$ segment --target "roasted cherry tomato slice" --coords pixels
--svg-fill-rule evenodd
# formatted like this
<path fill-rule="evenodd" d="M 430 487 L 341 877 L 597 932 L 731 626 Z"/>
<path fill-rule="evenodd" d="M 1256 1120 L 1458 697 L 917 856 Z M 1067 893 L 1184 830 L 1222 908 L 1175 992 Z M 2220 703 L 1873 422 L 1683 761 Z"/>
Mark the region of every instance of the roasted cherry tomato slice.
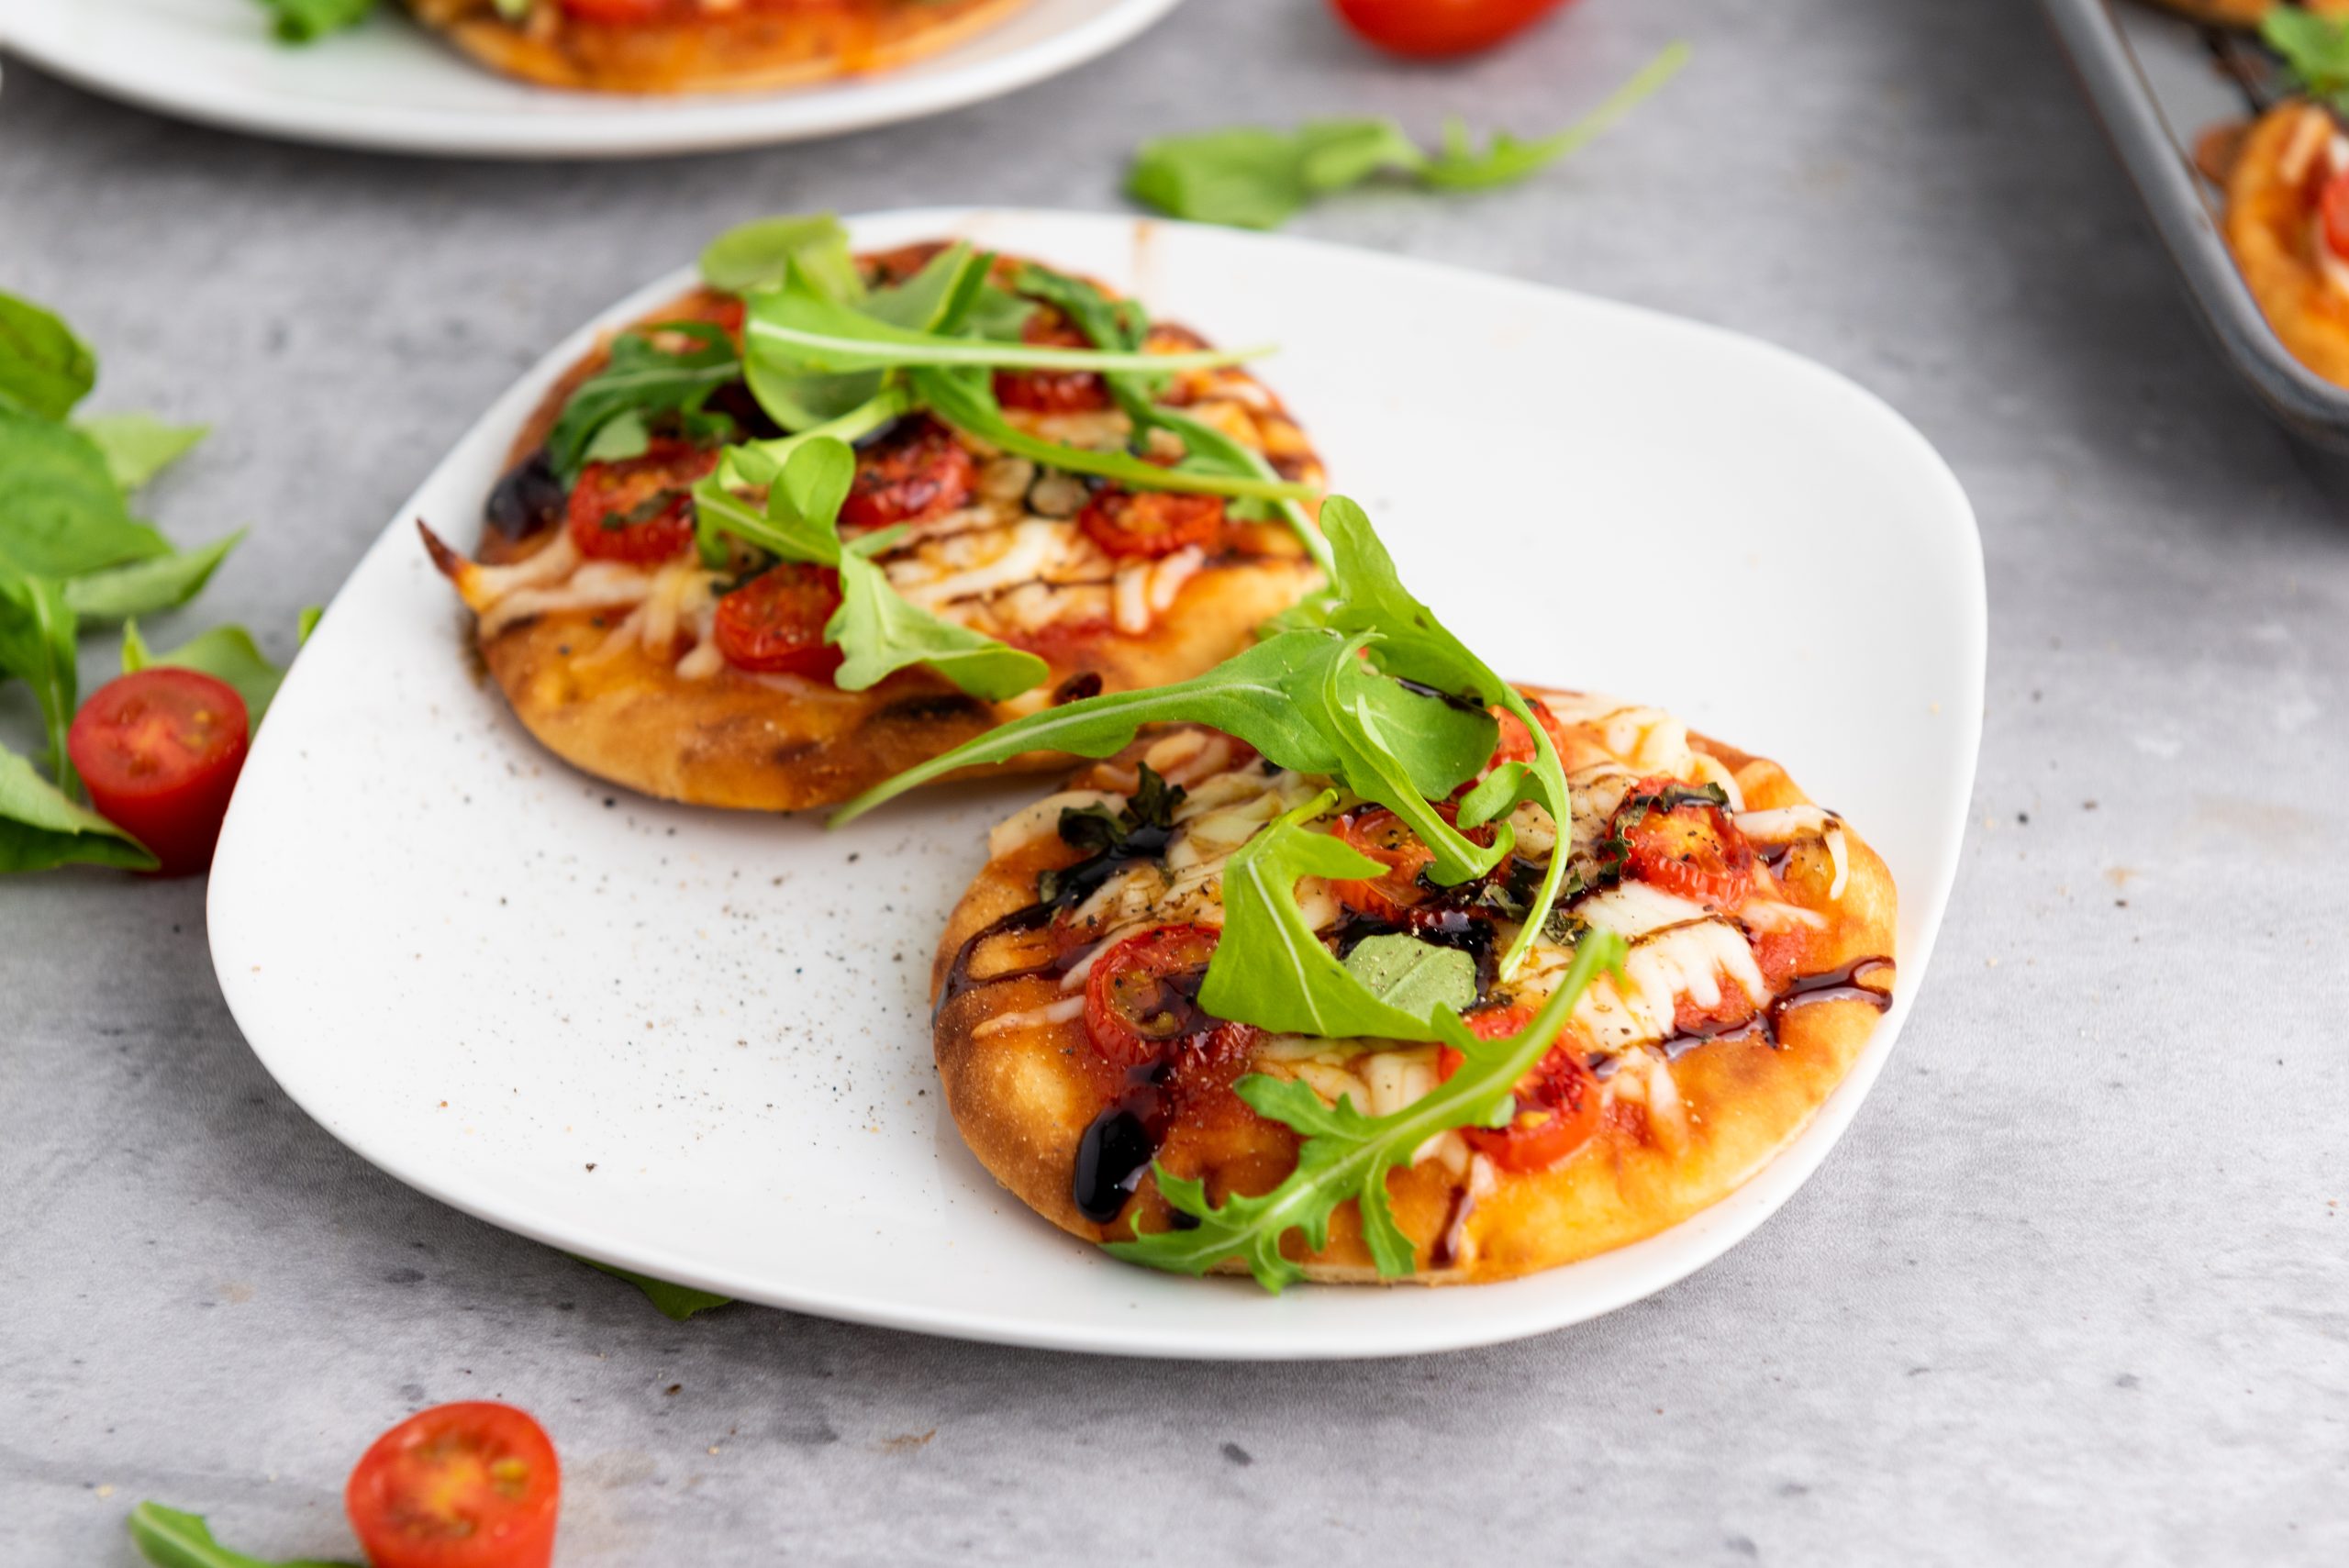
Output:
<path fill-rule="evenodd" d="M 1091 372 L 1052 371 L 997 372 L 992 384 L 998 402 L 1005 407 L 1048 414 L 1093 412 L 1109 408 L 1113 400 L 1102 377 Z M 1031 345 L 1090 350 L 1096 346 L 1056 308 L 1040 305 L 1030 316 L 1022 329 L 1023 341 Z"/>
<path fill-rule="evenodd" d="M 1624 868 L 1631 876 L 1679 895 L 1723 908 L 1734 906 L 1749 890 L 1753 862 L 1753 847 L 1724 809 L 1707 800 L 1678 798 L 1688 787 L 1659 775 L 1642 779 L 1627 794 L 1613 817 L 1610 833 L 1625 846 Z"/>
<path fill-rule="evenodd" d="M 2349 261 L 2349 172 L 2332 175 L 2322 187 L 2319 200 L 2323 237 L 2327 249 L 2337 258 Z"/>
<path fill-rule="evenodd" d="M 972 455 L 949 428 L 933 418 L 925 416 L 902 421 L 895 430 L 859 453 L 854 479 L 838 517 L 843 529 L 874 529 L 939 516 L 964 506 L 973 493 L 977 467 Z"/>
<path fill-rule="evenodd" d="M 1436 857 L 1408 824 L 1386 807 L 1364 806 L 1340 817 L 1333 830 L 1341 842 L 1390 868 L 1377 878 L 1333 882 L 1330 888 L 1343 905 L 1375 917 L 1388 920 L 1406 920 L 1410 910 L 1433 895 L 1419 875 Z M 1457 806 L 1444 801 L 1432 806 L 1444 821 L 1457 825 Z M 1490 843 L 1490 828 L 1478 828 L 1465 835 L 1475 842 Z"/>
<path fill-rule="evenodd" d="M 567 504 L 567 522 L 573 540 L 583 554 L 593 559 L 656 565 L 690 549 L 696 534 L 690 486 L 715 466 L 718 454 L 675 439 L 654 439 L 643 455 L 616 462 L 590 463 L 583 471 Z"/>
<path fill-rule="evenodd" d="M 379 1437 L 357 1463 L 346 1488 L 346 1508 L 371 1568 L 545 1568 L 551 1557 L 560 1496 L 560 1471 L 555 1451 L 546 1433 L 531 1417 L 514 1407 L 490 1402 L 464 1402 L 431 1407 Z"/>
<path fill-rule="evenodd" d="M 217 678 L 190 670 L 158 665 L 119 677 L 98 689 L 79 710 L 68 729 L 67 752 L 98 813 L 136 838 L 161 862 L 156 874 L 173 876 L 201 872 L 209 865 L 228 805 L 248 751 L 248 711 L 238 693 Z"/>
<path fill-rule="evenodd" d="M 1137 1067 L 1174 1048 L 1217 1058 L 1241 1046 L 1255 1032 L 1248 1026 L 1219 1019 L 1199 1007 L 1197 996 L 1220 933 L 1200 924 L 1161 928 L 1124 940 L 1097 957 L 1086 977 L 1085 1018 L 1093 1045 L 1105 1059 L 1120 1067 Z"/>
<path fill-rule="evenodd" d="M 785 562 L 719 598 L 716 610 L 713 634 L 719 650 L 735 667 L 756 673 L 797 674 L 813 678 L 828 678 L 842 661 L 839 649 L 825 642 L 825 628 L 841 602 L 839 576 L 833 570 L 804 563 Z"/>
<path fill-rule="evenodd" d="M 1078 521 L 1085 533 L 1110 555 L 1121 557 L 1162 557 L 1195 545 L 1212 550 L 1220 539 L 1225 519 L 1225 505 L 1221 497 L 1160 491 L 1133 492 L 1112 486 L 1097 492 L 1079 514 Z"/>
<path fill-rule="evenodd" d="M 1594 1074 L 1568 1043 L 1555 1044 L 1515 1088 L 1516 1113 L 1508 1126 L 1499 1129 L 1464 1128 L 1460 1130 L 1471 1146 L 1506 1171 L 1525 1172 L 1543 1170 L 1559 1162 L 1585 1144 L 1599 1126 L 1603 1095 Z M 1518 1033 L 1531 1021 L 1531 1010 L 1519 1005 L 1470 1014 L 1464 1021 L 1479 1039 L 1493 1040 Z M 1459 1051 L 1445 1046 L 1439 1052 L 1440 1072 L 1447 1081 L 1465 1060 Z"/>
<path fill-rule="evenodd" d="M 1508 762 L 1532 762 L 1537 754 L 1530 731 L 1514 714 L 1504 708 L 1496 707 L 1491 710 L 1499 726 L 1499 736 L 1487 769 L 1496 768 Z M 1560 747 L 1560 726 L 1553 714 L 1540 699 L 1528 697 L 1526 702 L 1537 719 L 1550 735 L 1554 747 Z"/>
<path fill-rule="evenodd" d="M 1417 58 L 1438 58 L 1475 52 L 1496 45 L 1561 6 L 1564 0 L 1331 0 L 1335 10 L 1350 28 L 1367 41 L 1390 52 Z"/>

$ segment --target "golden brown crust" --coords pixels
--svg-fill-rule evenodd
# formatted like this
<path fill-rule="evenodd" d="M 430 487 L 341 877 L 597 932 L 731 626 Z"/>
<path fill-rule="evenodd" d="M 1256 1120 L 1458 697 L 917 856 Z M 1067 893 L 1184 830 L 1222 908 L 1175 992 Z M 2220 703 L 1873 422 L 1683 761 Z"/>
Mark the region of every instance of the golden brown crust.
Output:
<path fill-rule="evenodd" d="M 1879 1010 L 1864 1000 L 1820 1000 L 1785 1009 L 1775 1050 L 1763 1040 L 1709 1041 L 1677 1057 L 1669 1073 L 1688 1112 L 1685 1140 L 1663 1137 L 1637 1106 L 1618 1103 L 1590 1142 L 1555 1168 L 1530 1173 L 1500 1173 L 1455 1229 L 1462 1183 L 1441 1162 L 1429 1160 L 1389 1177 L 1397 1219 L 1417 1250 L 1417 1284 L 1484 1283 L 1561 1265 L 1649 1237 L 1727 1196 L 1798 1134 L 1848 1072 L 1873 1033 Z M 1042 976 L 969 989 L 940 1009 L 933 1042 L 948 1106 L 970 1148 L 1005 1186 L 1060 1228 L 1096 1242 L 1166 1226 L 1170 1214 L 1148 1180 L 1126 1214 L 1107 1226 L 1085 1218 L 1073 1198 L 1079 1140 L 1119 1084 L 1104 1073 L 1081 1019 L 990 1024 L 1058 999 L 1057 982 Z M 1297 1140 L 1286 1128 L 1255 1118 L 1230 1093 L 1218 1093 L 1180 1116 L 1159 1152 L 1167 1168 L 1204 1180 L 1211 1197 L 1267 1191 L 1292 1169 Z M 1813 974 L 1894 953 L 1895 891 L 1885 863 L 1845 826 L 1849 879 L 1840 898 L 1827 900 L 1827 876 L 1792 873 L 1788 896 L 1828 916 L 1831 926 L 1806 946 L 1799 972 Z M 986 865 L 951 917 L 933 966 L 934 995 L 966 942 L 992 923 L 1033 902 L 1036 872 L 1074 857 L 1050 838 Z M 1779 766 L 1698 736 L 1690 744 L 1733 773 L 1749 811 L 1809 803 Z M 1329 1248 L 1308 1257 L 1294 1234 L 1287 1248 L 1315 1281 L 1376 1283 L 1351 1202 L 1336 1212 Z M 1021 967 L 990 938 L 977 954 L 996 970 Z"/>
<path fill-rule="evenodd" d="M 499 624 L 477 640 L 487 668 L 532 736 L 574 767 L 632 790 L 688 804 L 782 812 L 832 806 L 1022 712 L 1019 703 L 987 705 L 924 669 L 906 670 L 863 692 L 726 667 L 703 679 L 687 679 L 641 647 L 608 644 L 622 612 L 570 607 Z M 1271 524 L 1232 528 L 1233 549 L 1191 575 L 1144 633 L 1050 628 L 1030 646 L 1051 666 L 1046 684 L 1027 705 L 1076 679 L 1111 691 L 1147 688 L 1196 675 L 1246 646 L 1256 627 L 1311 589 L 1319 576 L 1288 531 Z M 1177 378 L 1186 393 L 1206 397 L 1244 383 L 1252 403 L 1243 415 L 1253 438 L 1286 474 L 1319 484 L 1319 462 L 1279 400 L 1237 369 L 1214 369 Z M 538 450 L 575 387 L 602 368 L 607 353 L 598 348 L 563 373 L 515 437 L 508 466 Z M 560 537 L 559 527 L 517 541 L 487 529 L 478 553 L 486 565 L 523 562 Z M 721 296 L 697 289 L 648 314 L 640 324 L 713 317 Z M 893 273 L 916 268 L 936 247 L 915 247 L 865 262 Z M 1026 772 L 1059 765 L 1065 760 L 1039 753 L 997 771 Z M 1167 327 L 1172 347 L 1199 342 L 1195 334 Z"/>
<path fill-rule="evenodd" d="M 779 11 L 750 9 L 671 23 L 601 24 L 542 6 L 519 26 L 501 18 L 489 0 L 410 0 L 418 19 L 476 61 L 502 73 L 553 87 L 638 94 L 680 94 L 771 90 L 897 69 L 996 27 L 1028 4 L 1026 0 L 850 0 Z"/>
<path fill-rule="evenodd" d="M 2300 3 L 2305 8 L 2321 14 L 2349 13 L 2349 0 L 2154 0 L 2159 6 L 2207 24 L 2248 29 L 2257 28 L 2270 12 L 2288 3 Z"/>
<path fill-rule="evenodd" d="M 2328 281 L 2315 255 L 2319 242 L 2315 187 L 2325 166 L 2324 144 L 2332 133 L 2332 117 L 2316 106 L 2294 102 L 2271 110 L 2251 128 L 2232 162 L 2227 180 L 2226 236 L 2243 280 L 2281 342 L 2311 371 L 2335 384 L 2349 385 L 2349 296 Z"/>

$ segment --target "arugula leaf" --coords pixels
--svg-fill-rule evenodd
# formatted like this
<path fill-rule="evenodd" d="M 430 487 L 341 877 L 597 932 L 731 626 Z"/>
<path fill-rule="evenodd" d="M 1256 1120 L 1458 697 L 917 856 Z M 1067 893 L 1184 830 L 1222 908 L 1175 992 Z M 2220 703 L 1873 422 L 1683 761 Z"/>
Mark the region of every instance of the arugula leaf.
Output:
<path fill-rule="evenodd" d="M 843 373 L 811 372 L 787 359 L 753 352 L 743 367 L 748 386 L 763 408 L 787 430 L 803 431 L 840 418 L 869 402 L 882 392 L 887 374 L 880 369 Z M 970 246 L 959 243 L 941 251 L 903 284 L 872 292 L 861 307 L 876 320 L 922 332 L 941 327 L 967 296 L 973 261 Z M 835 296 L 819 288 L 827 299 Z"/>
<path fill-rule="evenodd" d="M 147 414 L 135 412 L 92 416 L 75 422 L 74 428 L 98 448 L 118 488 L 126 494 L 142 486 L 199 443 L 208 432 L 208 427 L 200 425 L 178 426 L 166 424 Z"/>
<path fill-rule="evenodd" d="M 780 284 L 795 272 L 829 297 L 852 303 L 865 293 L 845 228 L 830 214 L 763 217 L 729 229 L 709 242 L 700 256 L 701 275 L 711 287 L 737 295 Z"/>
<path fill-rule="evenodd" d="M 157 859 L 117 827 L 76 803 L 40 775 L 28 759 L 0 746 L 0 873 L 36 871 L 69 863 L 90 863 L 141 871 L 156 869 Z"/>
<path fill-rule="evenodd" d="M 1358 941 L 1343 960 L 1346 970 L 1384 1002 L 1416 1017 L 1431 1016 L 1438 1003 L 1464 1013 L 1475 999 L 1475 959 L 1464 950 L 1439 946 L 1405 932 L 1371 935 Z"/>
<path fill-rule="evenodd" d="M 1449 121 L 1439 151 L 1425 152 L 1391 119 L 1344 119 L 1308 121 L 1290 133 L 1260 127 L 1230 128 L 1147 141 L 1136 153 L 1126 188 L 1136 200 L 1176 217 L 1257 229 L 1278 228 L 1319 196 L 1356 186 L 1382 173 L 1406 176 L 1425 188 L 1450 192 L 1488 188 L 1522 180 L 1601 135 L 1686 64 L 1687 45 L 1671 45 L 1582 120 L 1551 136 L 1528 141 L 1500 132 L 1483 150 L 1475 148 L 1464 125 Z"/>
<path fill-rule="evenodd" d="M 613 421 L 633 415 L 639 435 L 655 417 L 668 416 L 683 423 L 689 433 L 731 433 L 732 423 L 722 416 L 704 414 L 703 405 L 712 394 L 741 376 L 741 362 L 725 329 L 710 322 L 678 321 L 621 334 L 612 341 L 606 365 L 572 393 L 550 433 L 547 445 L 549 463 L 566 488 L 574 484 L 599 434 Z M 693 346 L 682 350 L 666 350 L 652 339 L 654 333 L 687 338 Z"/>
<path fill-rule="evenodd" d="M 855 454 L 842 440 L 827 437 L 807 440 L 792 451 L 769 488 L 767 509 L 762 516 L 711 478 L 694 487 L 700 525 L 739 536 L 783 559 L 833 568 L 840 573 L 842 602 L 825 628 L 825 639 L 840 648 L 845 657 L 833 680 L 843 690 L 865 690 L 898 669 L 924 663 L 974 697 L 996 702 L 1031 688 L 1045 678 L 1050 669 L 1043 660 L 920 609 L 898 595 L 869 555 L 896 542 L 900 530 L 883 530 L 843 547 L 837 530 L 837 515 L 854 478 Z"/>
<path fill-rule="evenodd" d="M 573 1254 L 575 1261 L 636 1286 L 666 1318 L 683 1323 L 700 1312 L 731 1304 L 733 1298 L 692 1287 L 667 1282 Z"/>
<path fill-rule="evenodd" d="M 357 26 L 372 13 L 375 0 L 259 0 L 273 17 L 273 31 L 278 39 L 287 43 L 305 44 Z"/>
<path fill-rule="evenodd" d="M 256 732 L 286 673 L 265 658 L 249 630 L 238 625 L 216 626 L 176 649 L 157 654 L 148 649 L 133 620 L 124 625 L 120 664 L 124 674 L 157 665 L 185 668 L 213 676 L 234 689 L 247 707 L 250 732 Z"/>
<path fill-rule="evenodd" d="M 2349 17 L 2325 17 L 2293 5 L 2269 6 L 2260 24 L 2261 37 L 2283 60 L 2288 71 L 2307 94 L 2339 111 L 2349 107 Z"/>
<path fill-rule="evenodd" d="M 1272 1190 L 1259 1196 L 1232 1195 L 1219 1206 L 1208 1203 L 1203 1184 L 1152 1166 L 1159 1192 L 1193 1227 L 1137 1234 L 1131 1240 L 1108 1243 L 1105 1250 L 1128 1262 L 1198 1276 L 1229 1258 L 1242 1260 L 1262 1287 L 1275 1293 L 1303 1277 L 1303 1267 L 1282 1251 L 1283 1240 L 1293 1230 L 1315 1251 L 1327 1246 L 1331 1215 L 1348 1199 L 1357 1202 L 1364 1240 L 1382 1277 L 1407 1275 L 1416 1264 L 1413 1248 L 1393 1218 L 1386 1177 L 1430 1138 L 1462 1126 L 1503 1126 L 1513 1109 L 1513 1088 L 1543 1057 L 1588 984 L 1601 968 L 1620 972 L 1626 946 L 1614 933 L 1596 932 L 1578 947 L 1564 978 L 1520 1034 L 1491 1041 L 1479 1040 L 1448 1007 L 1436 1013 L 1441 1038 L 1465 1059 L 1451 1078 L 1411 1105 L 1383 1118 L 1365 1117 L 1345 1097 L 1330 1106 L 1305 1083 L 1252 1074 L 1240 1080 L 1234 1089 L 1252 1109 L 1305 1135 L 1295 1170 Z"/>
<path fill-rule="evenodd" d="M 103 452 L 88 438 L 69 428 L 16 411 L 0 408 L 0 564 L 12 564 L 26 572 L 62 578 L 169 552 L 171 546 L 155 529 L 131 517 Z"/>
<path fill-rule="evenodd" d="M 323 616 L 324 606 L 311 606 L 304 608 L 299 614 L 297 624 L 297 650 L 306 644 Z"/>
<path fill-rule="evenodd" d="M 1347 843 L 1303 825 L 1332 811 L 1338 795 L 1327 790 L 1255 833 L 1230 856 L 1221 874 L 1224 928 L 1198 995 L 1199 1006 L 1212 1015 L 1273 1030 L 1334 1040 L 1370 1038 L 1426 1041 L 1445 1038 L 1429 1013 L 1412 1013 L 1385 998 L 1335 957 L 1308 922 L 1296 898 L 1296 883 L 1304 876 L 1357 880 L 1379 875 L 1386 868 Z"/>
<path fill-rule="evenodd" d="M 47 421 L 62 420 L 95 384 L 96 363 L 94 352 L 54 312 L 17 295 L 0 292 L 0 408 L 16 410 Z"/>
<path fill-rule="evenodd" d="M 148 1561 L 158 1568 L 354 1568 L 353 1564 L 310 1560 L 268 1562 L 219 1545 L 202 1516 L 166 1507 L 152 1502 L 141 1502 L 131 1510 L 127 1522 L 132 1540 Z"/>
<path fill-rule="evenodd" d="M 76 647 L 77 621 L 62 584 L 52 578 L 21 573 L 0 562 L 0 673 L 21 677 L 32 687 L 42 713 L 48 741 L 49 770 L 71 792 L 74 783 L 66 749 L 66 735 L 75 710 L 77 692 Z"/>
<path fill-rule="evenodd" d="M 241 529 L 209 545 L 190 551 L 178 551 L 69 579 L 63 584 L 66 601 L 78 616 L 91 619 L 119 619 L 162 611 L 185 603 L 200 592 L 217 568 L 245 537 Z"/>

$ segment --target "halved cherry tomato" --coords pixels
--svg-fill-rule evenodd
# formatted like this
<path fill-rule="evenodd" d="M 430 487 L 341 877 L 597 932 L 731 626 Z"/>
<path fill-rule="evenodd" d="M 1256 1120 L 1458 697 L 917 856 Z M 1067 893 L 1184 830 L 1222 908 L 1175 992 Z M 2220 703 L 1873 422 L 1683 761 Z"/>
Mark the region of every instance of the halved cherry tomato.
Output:
<path fill-rule="evenodd" d="M 567 504 L 567 519 L 572 539 L 583 554 L 590 558 L 654 565 L 682 553 L 694 543 L 695 525 L 690 486 L 717 464 L 718 453 L 673 438 L 653 439 L 643 455 L 616 462 L 590 463 L 583 471 Z"/>
<path fill-rule="evenodd" d="M 840 510 L 839 520 L 842 528 L 873 529 L 939 516 L 965 505 L 973 492 L 977 469 L 973 456 L 949 428 L 928 415 L 903 421 L 885 438 L 859 452 L 852 485 Z"/>
<path fill-rule="evenodd" d="M 1435 861 L 1434 853 L 1408 824 L 1386 807 L 1364 806 L 1340 817 L 1333 832 L 1341 842 L 1389 868 L 1377 878 L 1332 882 L 1331 890 L 1343 905 L 1375 917 L 1388 920 L 1404 920 L 1411 909 L 1433 895 L 1419 879 L 1421 872 Z M 1457 824 L 1457 806 L 1452 802 L 1434 803 L 1433 809 L 1447 822 Z M 1490 828 L 1471 829 L 1466 836 L 1479 844 L 1491 842 Z"/>
<path fill-rule="evenodd" d="M 560 1496 L 560 1468 L 551 1440 L 531 1416 L 513 1407 L 491 1402 L 463 1402 L 429 1407 L 390 1429 L 371 1446 L 353 1470 L 345 1493 L 346 1509 L 371 1568 L 546 1568 L 551 1557 Z"/>
<path fill-rule="evenodd" d="M 1595 1076 L 1575 1051 L 1562 1040 L 1514 1088 L 1515 1114 L 1509 1125 L 1502 1129 L 1464 1128 L 1460 1130 L 1470 1145 L 1506 1171 L 1529 1172 L 1550 1168 L 1580 1148 L 1599 1127 L 1603 1095 Z M 1479 1040 L 1495 1040 L 1520 1032 L 1531 1021 L 1532 1010 L 1520 1005 L 1472 1013 L 1464 1020 Z M 1465 1059 L 1458 1051 L 1446 1046 L 1439 1051 L 1439 1071 L 1448 1081 Z"/>
<path fill-rule="evenodd" d="M 997 372 L 992 381 L 998 403 L 1007 407 L 1050 414 L 1089 412 L 1108 409 L 1113 402 L 1105 381 L 1092 372 L 1052 371 L 1006 372 Z M 1030 315 L 1022 329 L 1022 341 L 1033 346 L 1091 349 L 1096 346 L 1056 308 L 1041 305 Z"/>
<path fill-rule="evenodd" d="M 1564 0 L 1331 0 L 1335 10 L 1350 28 L 1367 41 L 1390 52 L 1417 58 L 1438 58 L 1469 53 L 1492 47 L 1561 6 Z"/>
<path fill-rule="evenodd" d="M 1497 706 L 1490 709 L 1499 725 L 1499 733 L 1495 751 L 1487 765 L 1488 771 L 1508 762 L 1533 762 L 1537 754 L 1531 734 L 1522 721 L 1507 709 Z M 1545 704 L 1530 696 L 1525 699 L 1536 718 L 1550 734 L 1554 747 L 1560 746 L 1561 726 Z"/>
<path fill-rule="evenodd" d="M 177 667 L 153 666 L 118 678 L 99 688 L 78 711 L 68 730 L 67 753 L 99 814 L 136 838 L 159 858 L 158 875 L 175 876 L 204 871 L 209 864 L 229 800 L 248 751 L 248 708 L 234 689 L 210 675 Z"/>
<path fill-rule="evenodd" d="M 1241 1048 L 1255 1032 L 1251 1026 L 1220 1019 L 1200 1008 L 1196 998 L 1220 935 L 1214 928 L 1193 924 L 1161 928 L 1122 940 L 1097 958 L 1086 977 L 1085 1018 L 1094 1048 L 1106 1059 L 1118 1066 L 1137 1067 L 1174 1046 L 1214 1059 Z"/>
<path fill-rule="evenodd" d="M 1133 492 L 1111 485 L 1097 493 L 1078 515 L 1079 527 L 1107 552 L 1119 557 L 1163 557 L 1195 544 L 1212 550 L 1220 539 L 1225 520 L 1225 505 L 1221 497 L 1171 492 Z"/>
<path fill-rule="evenodd" d="M 2330 177 L 2321 193 L 2319 202 L 2325 244 L 2335 257 L 2349 261 L 2349 172 Z"/>
<path fill-rule="evenodd" d="M 1624 868 L 1632 876 L 1685 897 L 1727 909 L 1741 901 L 1750 886 L 1754 856 L 1752 846 L 1723 808 L 1707 800 L 1683 798 L 1687 787 L 1664 776 L 1641 779 L 1625 796 L 1611 822 L 1609 834 L 1626 846 Z"/>
<path fill-rule="evenodd" d="M 810 678 L 828 678 L 842 661 L 840 650 L 825 641 L 825 627 L 842 601 L 838 573 L 830 569 L 800 562 L 781 562 L 718 600 L 712 634 L 720 651 L 735 667 L 756 673 L 800 674 Z"/>

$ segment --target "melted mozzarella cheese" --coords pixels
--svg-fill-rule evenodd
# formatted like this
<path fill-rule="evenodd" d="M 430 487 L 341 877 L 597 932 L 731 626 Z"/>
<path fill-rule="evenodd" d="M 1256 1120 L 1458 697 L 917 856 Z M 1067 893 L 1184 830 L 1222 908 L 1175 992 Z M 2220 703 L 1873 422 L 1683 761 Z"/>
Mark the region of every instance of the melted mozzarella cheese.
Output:
<path fill-rule="evenodd" d="M 1003 859 L 1034 842 L 1057 836 L 1063 810 L 1083 810 L 1101 805 L 1116 809 L 1127 804 L 1123 798 L 1099 790 L 1070 790 L 1050 795 L 1020 810 L 990 829 L 989 851 L 991 858 Z"/>

